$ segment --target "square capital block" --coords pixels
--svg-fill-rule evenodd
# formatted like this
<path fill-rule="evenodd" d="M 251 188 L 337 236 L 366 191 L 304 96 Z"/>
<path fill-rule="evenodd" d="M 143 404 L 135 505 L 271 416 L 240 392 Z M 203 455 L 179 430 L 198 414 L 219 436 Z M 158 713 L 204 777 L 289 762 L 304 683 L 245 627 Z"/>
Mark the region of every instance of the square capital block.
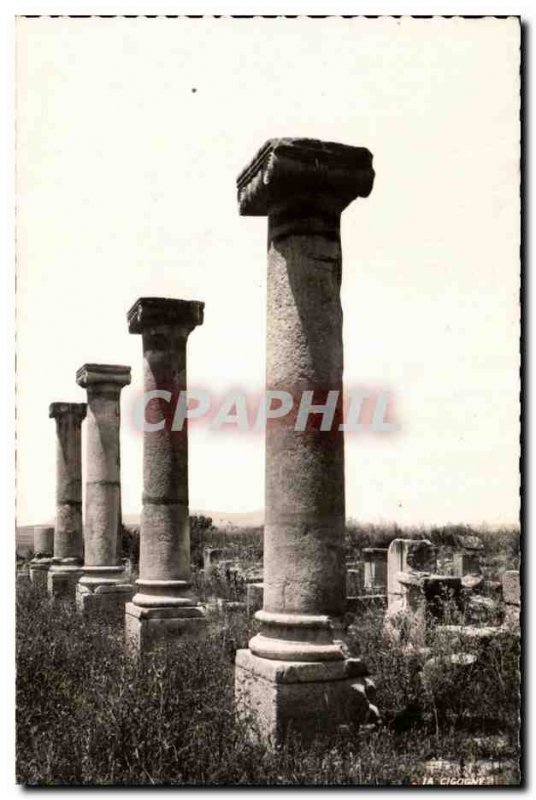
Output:
<path fill-rule="evenodd" d="M 367 197 L 373 189 L 374 171 L 372 167 L 372 155 L 368 149 L 312 139 L 287 137 L 268 140 L 250 163 L 240 174 L 237 181 L 239 213 L 246 216 L 266 216 L 281 203 L 285 203 L 295 197 L 324 197 L 327 205 L 334 213 L 340 213 L 351 202 L 358 197 Z"/>
<path fill-rule="evenodd" d="M 159 326 L 172 326 L 186 329 L 188 333 L 197 326 L 203 324 L 204 314 L 204 303 L 199 301 L 190 301 L 178 299 L 144 297 L 137 300 L 127 314 L 129 333 L 140 334 L 147 328 Z"/>
<path fill-rule="evenodd" d="M 73 418 L 75 422 L 81 422 L 85 419 L 87 411 L 87 403 L 81 403 L 53 402 L 49 407 L 49 418 L 61 419 L 69 416 Z"/>
<path fill-rule="evenodd" d="M 84 388 L 100 384 L 115 384 L 120 388 L 131 383 L 131 370 L 130 366 L 118 365 L 100 364 L 86 363 L 76 371 L 76 381 L 78 385 Z"/>

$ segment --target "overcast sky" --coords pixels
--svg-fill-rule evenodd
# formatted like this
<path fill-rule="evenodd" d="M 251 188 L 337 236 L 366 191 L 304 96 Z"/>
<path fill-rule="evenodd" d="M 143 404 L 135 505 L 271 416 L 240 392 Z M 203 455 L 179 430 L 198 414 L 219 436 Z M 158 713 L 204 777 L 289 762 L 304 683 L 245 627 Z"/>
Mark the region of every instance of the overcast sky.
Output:
<path fill-rule="evenodd" d="M 206 388 L 217 396 L 237 387 L 256 395 L 263 389 L 265 358 L 266 219 L 238 217 L 235 178 L 268 137 L 307 136 L 370 148 L 377 178 L 370 198 L 353 202 L 342 217 L 345 385 L 373 387 L 390 392 L 400 432 L 346 435 L 347 514 L 364 522 L 510 524 L 518 519 L 519 402 L 519 34 L 516 20 L 338 20 L 206 20 L 44 19 L 18 20 L 17 75 L 17 217 L 18 523 L 53 520 L 55 500 L 55 430 L 47 408 L 52 401 L 83 401 L 86 393 L 75 384 L 75 370 L 86 361 L 132 365 L 133 382 L 122 395 L 122 488 L 124 513 L 138 513 L 142 499 L 142 438 L 132 425 L 132 407 L 142 388 L 141 337 L 128 335 L 125 313 L 139 296 L 149 295 L 204 300 L 205 324 L 192 333 L 188 345 L 190 386 Z M 221 433 L 197 424 L 190 431 L 190 506 L 229 513 L 263 508 L 264 440 L 258 433 Z"/>

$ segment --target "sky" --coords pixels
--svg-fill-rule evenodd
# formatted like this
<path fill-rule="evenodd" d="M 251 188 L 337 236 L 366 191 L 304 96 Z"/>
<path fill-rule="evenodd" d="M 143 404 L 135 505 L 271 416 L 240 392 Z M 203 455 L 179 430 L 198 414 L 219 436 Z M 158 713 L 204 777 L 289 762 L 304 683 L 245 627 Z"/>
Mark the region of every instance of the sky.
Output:
<path fill-rule="evenodd" d="M 138 297 L 149 295 L 205 301 L 205 323 L 191 334 L 188 344 L 188 382 L 218 397 L 237 387 L 254 396 L 263 390 L 265 365 L 266 219 L 238 216 L 235 179 L 268 137 L 304 136 L 368 147 L 374 155 L 375 185 L 369 198 L 354 201 L 342 215 L 345 387 L 365 386 L 388 392 L 399 429 L 396 433 L 349 433 L 346 437 L 346 514 L 359 521 L 405 525 L 461 523 L 499 525 L 516 523 L 519 509 L 519 29 L 515 19 L 275 19 L 18 19 L 17 32 L 17 523 L 31 524 L 53 519 L 55 500 L 55 431 L 47 406 L 54 401 L 84 402 L 85 392 L 75 384 L 75 370 L 87 361 L 131 365 L 133 382 L 122 394 L 122 494 L 124 514 L 140 512 L 142 485 L 142 434 L 134 428 L 131 411 L 142 389 L 142 339 L 127 332 L 126 312 Z M 263 509 L 264 443 L 262 434 L 211 431 L 203 424 L 190 426 L 190 508 L 232 513 Z"/>

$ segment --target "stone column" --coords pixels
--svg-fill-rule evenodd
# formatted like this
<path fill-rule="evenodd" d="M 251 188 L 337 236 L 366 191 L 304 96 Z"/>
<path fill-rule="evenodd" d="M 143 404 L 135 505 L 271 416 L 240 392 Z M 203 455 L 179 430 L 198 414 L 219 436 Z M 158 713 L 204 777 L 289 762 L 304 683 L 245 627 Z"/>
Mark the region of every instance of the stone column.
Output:
<path fill-rule="evenodd" d="M 123 618 L 125 603 L 132 598 L 132 586 L 127 583 L 118 553 L 118 533 L 121 517 L 120 458 L 120 395 L 122 388 L 130 383 L 131 371 L 129 366 L 97 364 L 85 364 L 77 371 L 76 380 L 79 385 L 87 390 L 87 412 L 86 433 L 87 445 L 85 514 L 84 537 L 85 553 L 83 574 L 77 585 L 77 606 L 84 614 Z"/>
<path fill-rule="evenodd" d="M 57 454 L 56 523 L 54 537 L 54 554 L 48 576 L 48 590 L 51 596 L 74 601 L 77 582 L 80 576 L 83 557 L 82 522 L 81 446 L 81 425 L 86 415 L 86 403 L 63 403 L 51 403 L 48 416 L 55 419 L 57 434 Z"/>
<path fill-rule="evenodd" d="M 54 528 L 50 526 L 36 526 L 34 529 L 34 557 L 30 563 L 30 579 L 33 585 L 41 589 L 47 590 L 47 582 L 48 572 L 52 562 L 52 558 L 54 550 Z"/>
<path fill-rule="evenodd" d="M 236 653 L 236 694 L 239 708 L 256 715 L 267 738 L 280 739 L 288 725 L 308 736 L 351 719 L 359 723 L 375 714 L 366 693 L 365 666 L 357 659 L 349 658 L 336 630 L 345 609 L 345 557 L 344 431 L 339 428 L 342 418 L 343 345 L 342 340 L 340 214 L 351 201 L 370 194 L 375 177 L 368 149 L 304 139 L 276 139 L 268 141 L 237 179 L 240 214 L 268 217 L 267 359 L 266 389 L 292 393 L 295 412 L 305 390 L 313 393 L 309 398 L 314 405 L 325 403 L 330 391 L 338 391 L 330 430 L 322 430 L 318 415 L 309 417 L 304 430 L 295 430 L 296 414 L 270 421 L 266 427 L 266 518 L 264 536 L 264 604 L 256 616 L 261 623 L 261 632 L 250 641 L 248 649 Z"/>
<path fill-rule="evenodd" d="M 162 398 L 149 399 L 145 409 L 145 420 L 151 428 L 144 430 L 143 480 L 143 505 L 140 536 L 140 575 L 132 602 L 127 604 L 125 625 L 127 649 L 134 654 L 150 649 L 157 641 L 181 635 L 198 633 L 204 627 L 205 613 L 191 592 L 188 482 L 188 443 L 186 421 L 182 430 L 172 430 L 174 411 L 180 392 L 187 389 L 186 355 L 187 339 L 192 330 L 203 322 L 204 304 L 200 302 L 158 298 L 140 298 L 128 313 L 129 333 L 142 334 L 145 394 L 156 391 L 169 392 Z"/>

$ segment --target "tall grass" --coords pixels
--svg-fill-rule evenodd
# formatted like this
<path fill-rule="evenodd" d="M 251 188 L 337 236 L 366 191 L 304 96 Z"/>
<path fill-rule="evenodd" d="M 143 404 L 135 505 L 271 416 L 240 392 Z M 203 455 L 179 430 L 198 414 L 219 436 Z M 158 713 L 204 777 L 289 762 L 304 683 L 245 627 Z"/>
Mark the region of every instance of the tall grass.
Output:
<path fill-rule="evenodd" d="M 235 719 L 233 704 L 233 665 L 236 649 L 245 646 L 254 629 L 244 614 L 215 618 L 203 639 L 177 642 L 135 663 L 123 656 L 122 627 L 81 620 L 73 609 L 50 601 L 30 586 L 19 586 L 17 613 L 17 772 L 19 782 L 32 785 L 123 785 L 127 784 L 248 785 L 391 785 L 423 782 L 426 761 L 431 758 L 450 758 L 459 761 L 492 756 L 507 765 L 498 778 L 499 783 L 519 781 L 513 760 L 517 751 L 517 690 L 519 683 L 515 638 L 484 658 L 484 678 L 473 677 L 460 696 L 460 686 L 454 685 L 437 700 L 437 692 L 424 693 L 418 665 L 397 646 L 386 643 L 381 632 L 381 616 L 372 613 L 359 616 L 349 637 L 350 646 L 367 661 L 378 688 L 378 703 L 385 721 L 378 730 L 344 729 L 330 738 L 320 738 L 307 746 L 292 738 L 276 749 L 263 747 L 256 739 L 254 721 Z M 481 741 L 474 735 L 482 721 L 486 717 L 485 733 L 502 734 L 501 743 L 491 737 Z M 448 686 L 448 672 L 439 675 Z"/>

